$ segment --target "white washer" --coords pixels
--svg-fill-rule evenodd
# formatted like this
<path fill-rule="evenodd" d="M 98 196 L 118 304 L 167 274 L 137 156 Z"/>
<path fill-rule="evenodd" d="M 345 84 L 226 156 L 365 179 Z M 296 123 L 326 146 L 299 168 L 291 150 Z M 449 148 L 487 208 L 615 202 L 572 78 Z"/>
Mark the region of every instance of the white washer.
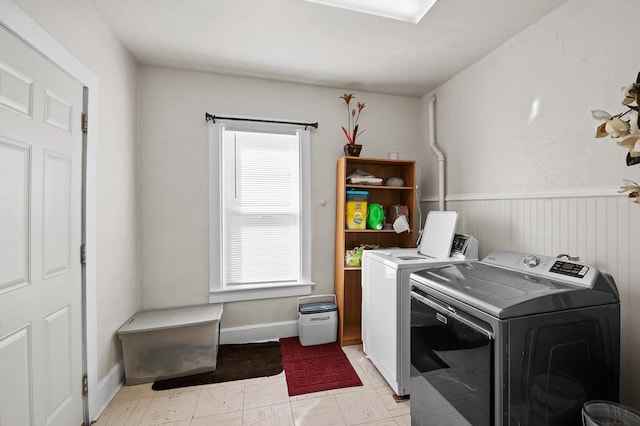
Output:
<path fill-rule="evenodd" d="M 363 350 L 398 396 L 409 395 L 410 345 L 410 289 L 409 278 L 411 273 L 431 267 L 477 260 L 478 252 L 478 241 L 470 235 L 457 234 L 443 237 L 444 242 L 448 237 L 449 257 L 436 258 L 423 254 L 426 238 L 429 245 L 433 244 L 432 234 L 426 224 L 421 246 L 417 249 L 364 250 L 362 264 L 362 330 Z M 442 234 L 442 227 L 439 226 L 436 233 Z"/>

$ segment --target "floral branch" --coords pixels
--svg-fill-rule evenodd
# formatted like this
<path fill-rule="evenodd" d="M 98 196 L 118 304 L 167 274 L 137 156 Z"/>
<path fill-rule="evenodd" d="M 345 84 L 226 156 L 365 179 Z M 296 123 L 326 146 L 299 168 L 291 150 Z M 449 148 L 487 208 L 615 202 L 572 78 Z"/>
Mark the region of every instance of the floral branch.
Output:
<path fill-rule="evenodd" d="M 346 137 L 349 144 L 355 144 L 358 136 L 364 132 L 364 130 L 358 132 L 358 122 L 361 111 L 365 108 L 365 103 L 361 102 L 357 102 L 357 107 L 351 110 L 350 105 L 351 100 L 355 98 L 353 94 L 346 94 L 346 93 L 339 97 L 344 100 L 347 106 L 348 120 L 346 129 L 343 125 L 342 129 Z"/>
<path fill-rule="evenodd" d="M 601 110 L 595 110 L 591 111 L 593 118 L 602 122 L 596 129 L 596 138 L 600 138 L 608 136 L 612 138 L 625 138 L 616 142 L 619 146 L 628 149 L 627 160 L 629 166 L 640 163 L 640 73 L 638 73 L 636 82 L 628 86 L 623 88 L 624 97 L 622 104 L 628 109 L 624 112 L 616 115 L 612 115 L 605 111 Z M 637 183 L 630 180 L 623 179 L 624 184 L 619 188 L 618 193 L 626 193 L 632 202 L 640 204 L 640 187 Z M 627 120 L 622 120 L 626 116 Z"/>
<path fill-rule="evenodd" d="M 605 111 L 601 110 L 591 110 L 593 118 L 604 122 L 599 125 L 596 130 L 596 138 L 600 138 L 608 136 L 612 138 L 617 138 L 626 137 L 622 141 L 618 141 L 617 144 L 622 147 L 628 149 L 630 158 L 635 158 L 640 157 L 640 117 L 639 113 L 640 87 L 640 72 L 635 83 L 623 88 L 624 96 L 622 104 L 627 107 L 626 111 L 616 115 L 612 115 Z M 628 121 L 622 118 L 628 115 Z"/>
<path fill-rule="evenodd" d="M 631 199 L 632 202 L 640 204 L 640 186 L 635 182 L 629 180 L 623 179 L 624 183 L 617 192 L 622 193 L 628 192 L 627 196 Z"/>

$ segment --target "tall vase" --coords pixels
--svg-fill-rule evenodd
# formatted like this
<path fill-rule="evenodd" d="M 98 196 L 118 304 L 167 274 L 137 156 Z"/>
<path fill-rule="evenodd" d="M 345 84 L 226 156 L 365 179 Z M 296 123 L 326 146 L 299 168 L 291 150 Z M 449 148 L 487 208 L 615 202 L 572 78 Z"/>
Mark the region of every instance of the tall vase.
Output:
<path fill-rule="evenodd" d="M 346 156 L 348 156 L 359 157 L 362 149 L 362 145 L 360 144 L 350 144 L 348 143 L 344 145 L 344 152 Z"/>

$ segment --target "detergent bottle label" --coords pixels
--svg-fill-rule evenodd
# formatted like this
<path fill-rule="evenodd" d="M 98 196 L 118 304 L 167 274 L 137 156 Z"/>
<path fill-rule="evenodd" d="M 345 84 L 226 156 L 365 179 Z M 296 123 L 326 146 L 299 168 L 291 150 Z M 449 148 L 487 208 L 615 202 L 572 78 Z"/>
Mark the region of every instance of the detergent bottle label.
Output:
<path fill-rule="evenodd" d="M 346 221 L 345 219 L 347 229 L 365 229 L 366 225 L 366 219 L 367 203 L 360 201 L 348 201 L 346 207 Z"/>

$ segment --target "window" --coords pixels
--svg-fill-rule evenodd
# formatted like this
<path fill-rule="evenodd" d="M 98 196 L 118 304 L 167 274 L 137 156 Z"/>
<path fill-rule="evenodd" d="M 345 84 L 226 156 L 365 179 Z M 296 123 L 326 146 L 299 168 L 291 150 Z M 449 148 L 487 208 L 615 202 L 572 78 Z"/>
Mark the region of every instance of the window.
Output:
<path fill-rule="evenodd" d="M 310 294 L 312 285 L 310 278 L 310 178 L 309 131 L 296 126 L 282 124 L 247 122 L 210 122 L 210 180 L 210 302 L 219 302 L 302 295 Z"/>

